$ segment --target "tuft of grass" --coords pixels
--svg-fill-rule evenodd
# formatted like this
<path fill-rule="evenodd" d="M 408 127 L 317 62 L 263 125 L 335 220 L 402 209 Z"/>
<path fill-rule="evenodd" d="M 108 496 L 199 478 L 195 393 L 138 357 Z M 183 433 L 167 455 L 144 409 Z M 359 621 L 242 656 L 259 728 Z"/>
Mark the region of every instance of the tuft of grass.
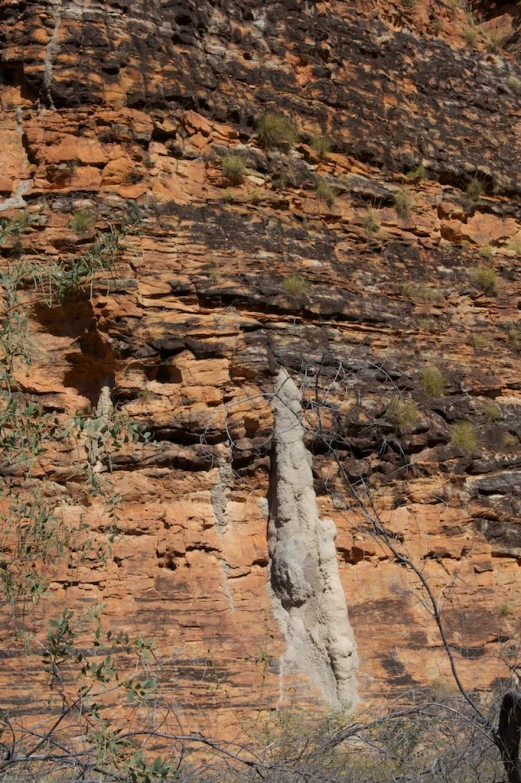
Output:
<path fill-rule="evenodd" d="M 425 302 L 432 302 L 440 299 L 442 295 L 438 289 L 425 286 L 415 286 L 408 282 L 400 285 L 400 291 L 401 295 L 408 299 L 418 299 Z"/>
<path fill-rule="evenodd" d="M 482 257 L 485 258 L 489 259 L 493 257 L 494 253 L 493 254 L 493 249 L 491 245 L 488 245 L 481 248 L 480 248 L 479 252 Z"/>
<path fill-rule="evenodd" d="M 423 369 L 420 374 L 420 383 L 424 393 L 430 397 L 437 398 L 441 397 L 445 394 L 447 383 L 445 378 L 438 368 L 428 366 Z"/>
<path fill-rule="evenodd" d="M 516 239 L 512 239 L 507 242 L 507 247 L 515 252 L 516 256 L 521 256 L 521 241 Z"/>
<path fill-rule="evenodd" d="M 326 203 L 329 207 L 333 206 L 336 200 L 337 193 L 334 187 L 324 178 L 319 178 L 316 184 L 315 189 L 318 198 Z"/>
<path fill-rule="evenodd" d="M 267 113 L 260 118 L 257 123 L 257 135 L 260 145 L 266 149 L 279 149 L 283 151 L 289 151 L 295 145 L 298 140 L 298 133 L 289 119 L 281 115 L 273 113 Z"/>
<path fill-rule="evenodd" d="M 434 17 L 431 22 L 432 29 L 435 34 L 437 34 L 442 30 L 442 26 L 443 26 L 441 21 L 438 17 Z"/>
<path fill-rule="evenodd" d="M 521 325 L 514 325 L 509 329 L 508 336 L 508 342 L 510 346 L 515 350 L 521 350 Z"/>
<path fill-rule="evenodd" d="M 474 425 L 469 421 L 463 420 L 455 423 L 451 428 L 450 439 L 450 444 L 456 449 L 464 455 L 469 457 L 476 453 L 479 447 L 479 437 Z"/>
<path fill-rule="evenodd" d="M 485 414 L 490 421 L 498 421 L 501 417 L 501 411 L 498 405 L 492 402 L 488 402 L 484 404 L 483 410 Z"/>
<path fill-rule="evenodd" d="M 415 294 L 416 289 L 414 285 L 409 282 L 405 282 L 400 285 L 399 289 L 400 293 L 404 298 L 409 299 L 413 299 Z"/>
<path fill-rule="evenodd" d="M 476 30 L 470 27 L 464 31 L 463 36 L 466 44 L 472 47 L 474 46 L 477 38 L 477 34 Z"/>
<path fill-rule="evenodd" d="M 506 81 L 508 87 L 515 93 L 520 93 L 521 91 L 521 81 L 513 76 L 509 76 Z"/>
<path fill-rule="evenodd" d="M 505 618 L 509 616 L 513 613 L 513 604 L 507 601 L 504 601 L 499 604 L 498 609 L 498 616 L 501 618 Z"/>
<path fill-rule="evenodd" d="M 497 33 L 493 32 L 487 36 L 487 40 L 486 47 L 488 53 L 498 54 L 502 49 L 502 39 Z"/>
<path fill-rule="evenodd" d="M 470 335 L 468 339 L 469 345 L 475 350 L 483 350 L 489 346 L 489 340 L 482 334 L 478 332 Z"/>
<path fill-rule="evenodd" d="M 93 213 L 86 210 L 77 210 L 71 217 L 69 223 L 70 228 L 78 235 L 84 234 L 94 229 L 97 221 L 97 216 Z"/>
<path fill-rule="evenodd" d="M 320 135 L 318 136 L 314 136 L 311 141 L 311 147 L 315 153 L 316 153 L 320 160 L 325 161 L 330 153 L 332 148 L 332 144 L 329 138 Z"/>
<path fill-rule="evenodd" d="M 366 232 L 367 240 L 370 241 L 373 237 L 380 229 L 380 225 L 376 218 L 375 212 L 370 208 L 368 208 L 365 213 L 364 218 L 362 222 L 362 226 Z"/>
<path fill-rule="evenodd" d="M 401 0 L 402 6 L 408 9 L 413 9 L 416 5 L 416 0 Z"/>
<path fill-rule="evenodd" d="M 403 189 L 395 192 L 394 197 L 394 206 L 397 213 L 400 218 L 406 219 L 410 217 L 410 215 L 414 208 L 414 199 L 408 190 Z"/>
<path fill-rule="evenodd" d="M 422 301 L 426 302 L 430 302 L 437 301 L 442 298 L 442 293 L 438 289 L 426 286 L 418 286 L 415 290 L 415 296 Z"/>
<path fill-rule="evenodd" d="M 386 410 L 385 416 L 392 424 L 400 434 L 404 434 L 412 432 L 419 418 L 419 411 L 417 405 L 413 401 L 396 398 L 391 401 Z"/>
<path fill-rule="evenodd" d="M 408 171 L 406 175 L 408 179 L 414 182 L 422 180 L 426 177 L 426 169 L 425 164 L 421 163 L 414 169 Z"/>
<path fill-rule="evenodd" d="M 246 168 L 244 160 L 239 154 L 229 153 L 221 156 L 221 165 L 223 174 L 230 184 L 235 185 L 240 185 L 243 181 L 244 173 Z"/>
<path fill-rule="evenodd" d="M 471 280 L 474 285 L 485 293 L 492 296 L 497 294 L 497 276 L 494 270 L 488 267 L 482 266 L 477 266 L 471 272 Z"/>
<path fill-rule="evenodd" d="M 434 319 L 427 317 L 425 317 L 420 320 L 418 325 L 420 330 L 430 333 L 435 333 L 438 329 L 438 325 Z"/>
<path fill-rule="evenodd" d="M 476 203 L 484 193 L 484 187 L 483 183 L 479 177 L 473 177 L 468 183 L 466 189 L 466 195 L 471 203 Z"/>
<path fill-rule="evenodd" d="M 305 295 L 308 288 L 308 284 L 306 280 L 299 275 L 295 273 L 284 278 L 282 285 L 288 295 L 294 298 L 299 298 Z"/>
<path fill-rule="evenodd" d="M 517 448 L 519 444 L 518 438 L 514 433 L 506 432 L 503 436 L 503 447 L 508 450 L 512 450 Z"/>

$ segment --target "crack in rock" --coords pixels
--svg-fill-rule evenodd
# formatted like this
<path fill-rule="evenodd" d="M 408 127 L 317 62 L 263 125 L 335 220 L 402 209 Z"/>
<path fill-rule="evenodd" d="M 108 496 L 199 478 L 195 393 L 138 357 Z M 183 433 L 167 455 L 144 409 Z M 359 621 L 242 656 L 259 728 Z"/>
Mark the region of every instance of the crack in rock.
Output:
<path fill-rule="evenodd" d="M 355 673 L 358 667 L 358 658 L 338 568 L 335 543 L 336 527 L 333 521 L 320 519 L 316 503 L 311 466 L 311 456 L 303 441 L 301 393 L 283 368 L 278 375 L 273 405 L 275 418 L 275 457 L 271 480 L 270 515 L 268 529 L 268 542 L 270 557 L 270 587 L 274 614 L 284 633 L 287 645 L 280 668 L 289 674 L 296 671 L 306 671 L 312 684 L 319 688 L 328 704 L 334 709 L 354 707 L 358 700 Z"/>

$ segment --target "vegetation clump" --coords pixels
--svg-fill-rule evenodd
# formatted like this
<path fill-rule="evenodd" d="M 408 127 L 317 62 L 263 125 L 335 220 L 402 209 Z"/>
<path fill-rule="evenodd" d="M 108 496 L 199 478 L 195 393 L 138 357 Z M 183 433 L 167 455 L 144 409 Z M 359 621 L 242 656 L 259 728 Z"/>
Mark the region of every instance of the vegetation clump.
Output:
<path fill-rule="evenodd" d="M 245 162 L 241 155 L 231 153 L 227 153 L 221 157 L 221 163 L 223 174 L 230 184 L 235 185 L 240 185 L 243 181 L 245 169 Z"/>
<path fill-rule="evenodd" d="M 408 179 L 414 182 L 422 180 L 426 177 L 426 168 L 424 164 L 420 163 L 416 168 L 408 171 L 406 175 Z"/>
<path fill-rule="evenodd" d="M 400 218 L 405 219 L 409 218 L 414 208 L 414 200 L 411 194 L 408 190 L 403 189 L 395 192 L 394 197 L 394 206 L 397 213 Z"/>
<path fill-rule="evenodd" d="M 405 434 L 413 431 L 416 424 L 419 418 L 419 413 L 417 405 L 413 401 L 396 398 L 391 401 L 386 410 L 385 416 L 393 425 L 400 434 Z"/>
<path fill-rule="evenodd" d="M 336 200 L 337 192 L 333 186 L 324 178 L 319 178 L 315 187 L 315 191 L 317 196 L 320 200 L 325 202 L 329 207 L 333 206 Z"/>
<path fill-rule="evenodd" d="M 479 444 L 479 436 L 474 426 L 470 421 L 462 420 L 454 424 L 451 429 L 450 438 L 450 444 L 465 456 L 472 456 L 478 450 Z"/>
<path fill-rule="evenodd" d="M 80 235 L 87 233 L 95 227 L 97 220 L 97 216 L 92 212 L 85 210 L 77 210 L 71 217 L 69 223 L 70 228 L 77 234 Z"/>
<path fill-rule="evenodd" d="M 521 91 L 521 81 L 513 76 L 509 76 L 507 79 L 507 85 L 512 91 L 516 93 L 520 93 Z"/>
<path fill-rule="evenodd" d="M 508 342 L 510 346 L 515 350 L 521 350 L 521 325 L 515 324 L 508 330 Z"/>
<path fill-rule="evenodd" d="M 475 176 L 468 183 L 466 189 L 466 195 L 468 199 L 472 204 L 476 203 L 480 199 L 484 192 L 484 186 L 482 181 L 479 177 Z"/>
<path fill-rule="evenodd" d="M 423 369 L 420 374 L 420 382 L 424 393 L 430 397 L 437 398 L 441 397 L 445 394 L 447 383 L 445 378 L 438 368 L 429 366 Z"/>
<path fill-rule="evenodd" d="M 482 266 L 478 266 L 472 270 L 471 275 L 472 283 L 486 294 L 493 296 L 497 294 L 497 276 L 494 270 L 488 267 Z"/>
<path fill-rule="evenodd" d="M 311 141 L 311 147 L 315 153 L 316 153 L 320 160 L 325 161 L 330 153 L 332 148 L 332 144 L 330 139 L 324 136 L 319 135 L 313 137 Z"/>
<path fill-rule="evenodd" d="M 293 298 L 299 298 L 305 295 L 308 288 L 308 284 L 306 280 L 296 273 L 294 273 L 283 279 L 283 286 L 286 293 Z"/>
<path fill-rule="evenodd" d="M 380 225 L 377 220 L 375 212 L 370 208 L 368 208 L 365 213 L 362 223 L 362 226 L 366 233 L 368 241 L 372 239 L 374 235 L 378 233 L 380 229 Z"/>
<path fill-rule="evenodd" d="M 266 149 L 279 149 L 283 151 L 288 151 L 295 145 L 298 140 L 298 134 L 290 120 L 282 115 L 270 112 L 262 116 L 257 123 L 257 137 L 261 146 Z"/>

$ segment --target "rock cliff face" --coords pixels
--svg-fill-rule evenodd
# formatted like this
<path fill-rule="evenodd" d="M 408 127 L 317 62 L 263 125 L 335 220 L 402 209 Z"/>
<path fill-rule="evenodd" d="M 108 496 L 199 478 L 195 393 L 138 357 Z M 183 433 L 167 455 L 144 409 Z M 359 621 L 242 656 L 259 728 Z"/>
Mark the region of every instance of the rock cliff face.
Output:
<path fill-rule="evenodd" d="M 521 70 L 515 59 L 519 19 L 515 4 L 474 3 L 472 13 L 456 0 L 330 2 L 233 0 L 113 0 L 2 1 L 0 210 L 6 219 L 30 215 L 20 239 L 24 258 L 59 260 L 90 247 L 96 235 L 132 219 L 113 266 L 62 304 L 48 308 L 27 288 L 33 363 L 15 370 L 20 395 L 64 416 L 98 406 L 98 419 L 113 407 L 151 431 L 154 441 L 93 453 L 91 464 L 104 476 L 110 464 L 117 504 L 115 541 L 106 554 L 50 567 L 50 597 L 23 617 L 24 630 L 40 629 L 42 616 L 101 603 L 114 627 L 154 636 L 165 670 L 165 689 L 186 712 L 191 729 L 222 731 L 258 710 L 287 704 L 348 706 L 409 687 L 450 687 L 448 663 L 414 577 L 397 564 L 377 539 L 342 475 L 361 493 L 424 570 L 443 603 L 444 620 L 466 684 L 486 690 L 508 674 L 508 661 L 516 661 L 519 606 L 521 434 L 520 296 L 521 218 Z M 63 518 L 83 521 L 96 545 L 106 540 L 112 510 L 85 489 L 71 468 L 71 453 L 42 455 L 31 480 L 51 482 Z M 299 518 L 269 514 L 296 496 L 282 473 L 284 439 L 276 434 L 293 403 L 276 394 L 282 372 L 303 402 L 303 441 L 297 445 L 307 500 Z M 42 711 L 31 684 L 38 666 L 10 641 L 2 652 L 3 707 Z M 298 131 L 298 141 L 282 150 L 260 145 L 257 122 L 266 112 L 283 113 Z M 221 158 L 231 151 L 242 156 L 245 172 L 228 179 Z M 12 245 L 2 250 L 5 269 Z"/>

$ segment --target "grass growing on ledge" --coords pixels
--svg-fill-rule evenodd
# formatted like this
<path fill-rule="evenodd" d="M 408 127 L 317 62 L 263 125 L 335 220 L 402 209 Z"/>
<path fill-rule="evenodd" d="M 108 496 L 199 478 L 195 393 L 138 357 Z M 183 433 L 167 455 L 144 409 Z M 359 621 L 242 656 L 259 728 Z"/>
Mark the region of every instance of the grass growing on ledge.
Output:
<path fill-rule="evenodd" d="M 471 271 L 471 280 L 474 285 L 485 293 L 492 296 L 497 294 L 497 276 L 494 270 L 488 267 L 482 266 L 478 266 Z"/>
<path fill-rule="evenodd" d="M 394 195 L 394 206 L 397 213 L 400 218 L 405 219 L 409 218 L 414 208 L 414 200 L 410 192 L 404 189 L 396 191 Z"/>
<path fill-rule="evenodd" d="M 245 164 L 243 159 L 239 154 L 229 153 L 222 156 L 221 160 L 221 164 L 224 177 L 233 185 L 240 185 L 243 181 L 245 169 Z"/>
<path fill-rule="evenodd" d="M 314 136 L 311 141 L 311 147 L 317 155 L 321 161 L 325 161 L 331 151 L 332 147 L 332 143 L 327 137 L 323 136 Z"/>
<path fill-rule="evenodd" d="M 406 175 L 408 179 L 414 182 L 422 180 L 426 177 L 426 169 L 425 164 L 421 163 L 414 169 L 408 171 Z"/>
<path fill-rule="evenodd" d="M 479 444 L 479 437 L 474 425 L 469 421 L 463 420 L 455 423 L 451 428 L 450 445 L 466 456 L 472 456 L 478 450 Z"/>
<path fill-rule="evenodd" d="M 366 233 L 367 239 L 369 242 L 375 234 L 377 234 L 380 229 L 380 225 L 376 218 L 375 212 L 371 208 L 367 208 L 364 218 L 362 222 L 362 226 Z"/>
<path fill-rule="evenodd" d="M 273 113 L 267 113 L 260 118 L 257 123 L 257 135 L 260 145 L 266 149 L 279 149 L 284 151 L 288 151 L 295 145 L 298 140 L 298 134 L 290 120 L 281 115 Z"/>
<path fill-rule="evenodd" d="M 484 193 L 484 187 L 482 181 L 477 177 L 473 177 L 467 185 L 466 190 L 466 195 L 469 201 L 473 204 L 477 202 Z"/>
<path fill-rule="evenodd" d="M 393 425 L 400 434 L 404 434 L 412 432 L 419 418 L 419 413 L 417 405 L 413 401 L 396 398 L 391 401 L 386 410 L 385 416 Z"/>
<path fill-rule="evenodd" d="M 447 384 L 444 375 L 436 367 L 425 367 L 420 374 L 420 382 L 423 392 L 430 397 L 437 398 L 442 397 L 445 393 Z"/>
<path fill-rule="evenodd" d="M 315 187 L 315 191 L 317 196 L 320 200 L 325 202 L 329 207 L 332 207 L 336 201 L 337 193 L 335 189 L 327 180 L 323 178 L 319 178 Z"/>
<path fill-rule="evenodd" d="M 283 288 L 288 295 L 294 298 L 299 298 L 305 295 L 308 288 L 308 284 L 306 280 L 299 275 L 295 273 L 283 279 Z"/>

